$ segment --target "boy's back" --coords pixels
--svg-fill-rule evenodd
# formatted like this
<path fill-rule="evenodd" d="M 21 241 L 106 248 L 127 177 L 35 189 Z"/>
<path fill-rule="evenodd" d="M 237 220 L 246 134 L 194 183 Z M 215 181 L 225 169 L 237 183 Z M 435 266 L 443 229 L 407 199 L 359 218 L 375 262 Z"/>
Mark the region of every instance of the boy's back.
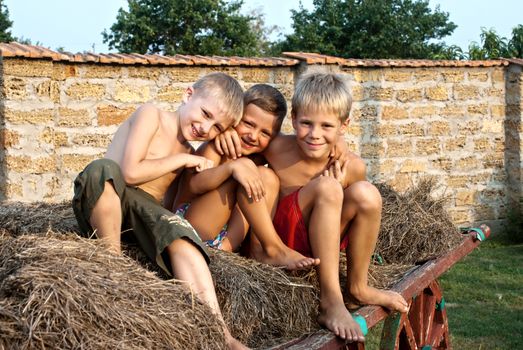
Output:
<path fill-rule="evenodd" d="M 179 130 L 176 121 L 176 117 L 174 113 L 161 110 L 151 105 L 144 105 L 138 109 L 135 113 L 120 126 L 107 150 L 105 157 L 113 160 L 124 168 L 126 163 L 131 162 L 135 159 L 158 159 L 167 157 L 171 155 L 186 153 L 192 153 L 192 148 L 188 142 L 180 142 L 178 135 Z M 155 178 L 148 180 L 145 178 L 137 183 L 138 187 L 149 193 L 159 201 L 161 201 L 167 189 L 172 182 L 183 169 L 183 167 L 172 172 L 168 172 Z M 134 137 L 131 133 L 133 129 L 141 132 L 140 137 Z M 127 141 L 132 139 L 132 143 Z"/>

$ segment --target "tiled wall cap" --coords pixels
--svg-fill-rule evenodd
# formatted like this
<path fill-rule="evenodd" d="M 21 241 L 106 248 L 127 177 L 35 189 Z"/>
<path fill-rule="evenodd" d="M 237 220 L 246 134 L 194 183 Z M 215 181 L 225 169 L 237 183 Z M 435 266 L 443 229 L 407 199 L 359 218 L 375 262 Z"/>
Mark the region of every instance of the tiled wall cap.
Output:
<path fill-rule="evenodd" d="M 455 60 L 412 60 L 400 59 L 396 60 L 384 59 L 347 59 L 315 53 L 293 52 L 284 52 L 283 56 L 294 58 L 307 63 L 308 64 L 336 64 L 349 67 L 481 67 L 504 66 L 508 65 L 509 63 L 506 59 L 488 60 L 476 60 L 472 61 L 466 60 L 461 61 Z"/>
<path fill-rule="evenodd" d="M 151 54 L 93 53 L 80 53 L 58 52 L 39 46 L 22 44 L 15 42 L 8 43 L 0 43 L 0 56 L 5 57 L 13 57 L 43 59 L 50 59 L 54 61 L 65 61 L 81 63 L 122 64 L 131 65 L 129 64 L 151 65 L 196 65 L 219 66 L 294 66 L 299 64 L 299 60 L 288 58 L 281 58 L 236 57 L 189 55 L 182 55 L 164 56 L 155 54 Z"/>
<path fill-rule="evenodd" d="M 511 63 L 523 65 L 523 59 L 505 59 L 474 61 L 437 60 L 410 60 L 348 59 L 315 53 L 293 52 L 284 52 L 282 57 L 255 57 L 183 55 L 164 56 L 155 54 L 130 54 L 110 53 L 106 54 L 57 52 L 41 46 L 26 45 L 15 42 L 0 43 L 0 57 L 17 57 L 41 59 L 50 59 L 54 61 L 66 61 L 82 63 L 121 64 L 129 65 L 133 64 L 148 65 L 195 65 L 218 66 L 294 66 L 302 62 L 309 64 L 335 64 L 348 67 L 482 67 L 505 66 Z"/>

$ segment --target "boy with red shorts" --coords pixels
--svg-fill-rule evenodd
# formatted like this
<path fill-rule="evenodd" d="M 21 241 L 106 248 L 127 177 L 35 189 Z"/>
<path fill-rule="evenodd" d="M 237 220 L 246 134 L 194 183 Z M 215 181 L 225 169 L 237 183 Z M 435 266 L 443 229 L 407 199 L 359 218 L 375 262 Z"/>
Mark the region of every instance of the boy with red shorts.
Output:
<path fill-rule="evenodd" d="M 328 73 L 304 74 L 298 83 L 292 100 L 292 124 L 295 130 L 295 135 L 278 135 L 263 153 L 270 166 L 261 171 L 267 196 L 278 198 L 267 210 L 264 203 L 253 201 L 241 190 L 237 199 L 240 207 L 256 236 L 263 230 L 265 236 L 278 234 L 287 245 L 304 255 L 319 258 L 320 263 L 317 267 L 320 289 L 320 307 L 318 321 L 341 338 L 350 341 L 363 341 L 363 334 L 345 306 L 339 283 L 339 248 L 346 250 L 348 263 L 347 286 L 351 304 L 355 307 L 364 304 L 377 304 L 396 311 L 406 312 L 408 307 L 402 296 L 392 291 L 378 290 L 368 285 L 367 273 L 377 239 L 381 217 L 381 197 L 377 188 L 366 180 L 366 167 L 361 158 L 351 152 L 347 153 L 344 161 L 332 161 L 331 156 L 336 145 L 348 127 L 351 102 L 349 88 L 341 75 Z M 251 247 L 251 254 L 256 258 L 260 249 L 255 240 Z"/>

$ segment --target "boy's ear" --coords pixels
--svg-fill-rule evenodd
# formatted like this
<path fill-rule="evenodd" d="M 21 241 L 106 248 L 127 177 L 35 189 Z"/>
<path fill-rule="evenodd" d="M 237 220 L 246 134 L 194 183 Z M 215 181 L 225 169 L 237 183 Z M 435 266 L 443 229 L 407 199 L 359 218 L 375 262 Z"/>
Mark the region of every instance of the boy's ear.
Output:
<path fill-rule="evenodd" d="M 297 125 L 296 116 L 294 112 L 291 112 L 291 119 L 293 128 L 296 129 Z"/>
<path fill-rule="evenodd" d="M 188 101 L 194 94 L 194 90 L 192 86 L 190 87 L 189 87 L 185 90 L 183 95 L 182 98 L 182 102 L 184 103 L 188 102 Z"/>
<path fill-rule="evenodd" d="M 347 118 L 346 120 L 341 123 L 341 124 L 340 131 L 339 129 L 340 134 L 344 134 L 347 130 L 350 122 L 350 118 Z"/>

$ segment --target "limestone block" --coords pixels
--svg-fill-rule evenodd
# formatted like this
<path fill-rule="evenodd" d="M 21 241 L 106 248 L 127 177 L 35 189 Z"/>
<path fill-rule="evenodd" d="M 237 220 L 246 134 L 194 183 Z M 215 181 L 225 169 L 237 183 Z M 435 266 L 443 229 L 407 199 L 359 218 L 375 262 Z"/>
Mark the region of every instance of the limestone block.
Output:
<path fill-rule="evenodd" d="M 382 110 L 381 116 L 383 120 L 398 119 L 404 119 L 408 118 L 408 113 L 406 109 L 401 107 L 389 106 L 384 106 Z"/>
<path fill-rule="evenodd" d="M 449 90 L 444 86 L 438 86 L 434 87 L 426 88 L 426 95 L 427 99 L 434 101 L 445 101 L 449 100 Z"/>
<path fill-rule="evenodd" d="M 427 105 L 429 106 L 425 106 L 413 107 L 409 112 L 409 114 L 411 118 L 418 118 L 423 119 L 427 117 L 437 115 L 438 111 L 436 107 L 431 105 Z"/>
<path fill-rule="evenodd" d="M 269 68 L 242 68 L 241 71 L 241 77 L 240 79 L 245 82 L 264 83 L 266 83 L 270 82 L 270 77 L 271 69 Z"/>
<path fill-rule="evenodd" d="M 14 124 L 28 124 L 39 125 L 48 123 L 53 121 L 55 113 L 53 109 L 41 109 L 29 111 L 22 111 L 10 109 L 5 110 L 5 119 L 10 122 Z"/>
<path fill-rule="evenodd" d="M 167 86 L 162 88 L 158 91 L 157 100 L 162 101 L 168 102 L 177 103 L 181 102 L 186 88 L 170 86 Z"/>
<path fill-rule="evenodd" d="M 92 125 L 92 119 L 87 109 L 77 109 L 62 107 L 58 108 L 58 120 L 57 122 L 59 126 L 73 127 L 86 126 Z"/>
<path fill-rule="evenodd" d="M 106 87 L 102 84 L 89 83 L 75 83 L 70 86 L 65 92 L 71 99 L 78 100 L 83 100 L 87 99 L 94 100 L 100 100 L 104 96 L 106 92 Z"/>
<path fill-rule="evenodd" d="M 409 69 L 389 69 L 384 71 L 384 80 L 390 82 L 404 82 L 409 81 L 412 79 L 413 71 Z"/>
<path fill-rule="evenodd" d="M 22 78 L 14 77 L 5 77 L 2 89 L 2 95 L 8 100 L 25 100 L 28 96 L 28 80 Z"/>
<path fill-rule="evenodd" d="M 205 75 L 204 69 L 197 67 L 169 67 L 164 69 L 167 74 L 174 82 L 178 82 L 193 83 L 198 80 L 201 76 Z"/>
<path fill-rule="evenodd" d="M 114 100 L 127 103 L 143 103 L 149 101 L 151 97 L 150 94 L 150 90 L 149 86 L 137 85 L 130 83 L 118 82 L 115 87 L 114 96 Z"/>
<path fill-rule="evenodd" d="M 119 107 L 111 105 L 103 105 L 97 107 L 97 121 L 99 126 L 119 125 L 131 115 L 135 111 L 135 107 Z"/>
<path fill-rule="evenodd" d="M 414 122 L 402 125 L 399 126 L 399 131 L 400 135 L 407 136 L 423 136 L 425 135 L 424 126 L 421 124 Z"/>
<path fill-rule="evenodd" d="M 3 58 L 3 76 L 9 75 L 21 77 L 52 77 L 53 73 L 53 63 L 51 60 L 39 59 L 33 59 Z"/>
<path fill-rule="evenodd" d="M 461 82 L 464 80 L 465 74 L 463 70 L 461 69 L 453 69 L 451 70 L 446 70 L 441 72 L 442 77 L 445 82 L 453 82 L 453 83 L 457 82 Z"/>
<path fill-rule="evenodd" d="M 57 165 L 56 156 L 52 156 L 33 158 L 29 156 L 15 156 L 7 155 L 5 160 L 6 162 L 6 167 L 12 171 L 25 174 L 29 173 L 34 174 L 39 174 L 52 172 L 56 172 Z"/>
<path fill-rule="evenodd" d="M 80 66 L 80 77 L 89 79 L 93 78 L 97 79 L 106 78 L 118 78 L 122 77 L 123 70 L 122 66 L 118 65 L 102 64 L 85 64 Z"/>
<path fill-rule="evenodd" d="M 414 102 L 421 101 L 423 97 L 423 90 L 420 88 L 415 88 L 413 89 L 404 89 L 397 91 L 396 98 L 398 101 L 403 102 Z"/>
<path fill-rule="evenodd" d="M 441 143 L 440 139 L 436 138 L 429 138 L 425 139 L 420 139 L 415 141 L 416 147 L 416 154 L 431 155 L 435 154 L 439 154 L 441 151 Z"/>
<path fill-rule="evenodd" d="M 454 87 L 454 98 L 457 100 L 476 100 L 480 99 L 481 96 L 479 87 L 472 85 L 457 85 L 455 86 Z"/>
<path fill-rule="evenodd" d="M 450 131 L 450 124 L 446 121 L 433 121 L 435 122 L 430 122 L 428 129 L 428 134 L 431 135 L 438 136 L 442 136 L 449 135 Z"/>

